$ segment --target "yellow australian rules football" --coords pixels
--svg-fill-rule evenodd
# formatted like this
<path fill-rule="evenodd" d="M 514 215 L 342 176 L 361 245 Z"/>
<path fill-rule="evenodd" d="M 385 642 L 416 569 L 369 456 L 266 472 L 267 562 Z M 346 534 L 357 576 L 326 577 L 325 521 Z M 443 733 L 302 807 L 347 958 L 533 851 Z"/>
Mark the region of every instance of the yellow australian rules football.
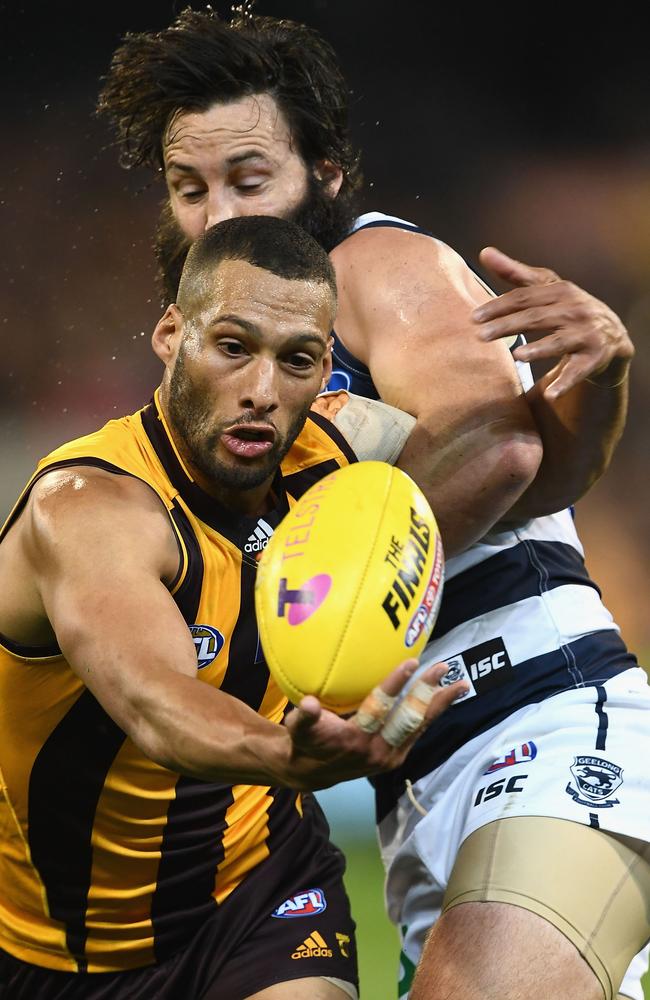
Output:
<path fill-rule="evenodd" d="M 310 488 L 280 523 L 259 561 L 255 594 L 257 618 L 263 651 L 270 671 L 282 691 L 296 705 L 306 693 L 317 696 L 325 707 L 342 715 L 355 710 L 368 692 L 402 661 L 420 654 L 435 624 L 443 589 L 444 559 L 442 544 L 435 518 L 423 493 L 407 474 L 383 462 L 364 461 L 336 470 Z"/>

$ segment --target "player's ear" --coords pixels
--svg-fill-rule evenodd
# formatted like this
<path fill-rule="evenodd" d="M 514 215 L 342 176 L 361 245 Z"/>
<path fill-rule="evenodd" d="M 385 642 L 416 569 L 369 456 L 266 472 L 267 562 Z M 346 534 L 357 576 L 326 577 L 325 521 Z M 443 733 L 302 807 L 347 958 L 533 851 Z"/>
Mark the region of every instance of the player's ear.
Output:
<path fill-rule="evenodd" d="M 175 304 L 170 304 L 154 329 L 152 336 L 152 347 L 155 353 L 166 366 L 171 361 L 176 353 L 183 327 L 183 315 Z"/>
<path fill-rule="evenodd" d="M 326 159 L 316 161 L 313 168 L 314 175 L 321 184 L 328 195 L 333 198 L 339 193 L 343 180 L 343 171 L 341 167 Z"/>

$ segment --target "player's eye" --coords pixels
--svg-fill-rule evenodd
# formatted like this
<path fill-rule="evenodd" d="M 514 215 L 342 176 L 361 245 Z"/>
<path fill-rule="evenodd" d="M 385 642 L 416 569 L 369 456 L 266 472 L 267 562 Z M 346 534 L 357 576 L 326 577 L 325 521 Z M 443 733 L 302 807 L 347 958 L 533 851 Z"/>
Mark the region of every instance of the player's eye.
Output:
<path fill-rule="evenodd" d="M 314 358 L 308 354 L 300 353 L 293 353 L 287 357 L 286 362 L 291 368 L 303 371 L 308 371 L 312 369 L 316 363 Z"/>
<path fill-rule="evenodd" d="M 231 176 L 231 185 L 239 192 L 245 194 L 253 194 L 263 187 L 268 179 L 268 174 L 261 170 L 257 170 L 250 172 L 246 172 L 238 171 Z"/>
<path fill-rule="evenodd" d="M 220 340 L 217 347 L 226 355 L 233 358 L 245 356 L 247 353 L 246 348 L 239 341 L 231 340 Z"/>
<path fill-rule="evenodd" d="M 199 200 L 205 194 L 204 189 L 200 188 L 186 188 L 188 189 L 183 189 L 178 192 L 178 196 L 185 202 L 193 203 Z"/>

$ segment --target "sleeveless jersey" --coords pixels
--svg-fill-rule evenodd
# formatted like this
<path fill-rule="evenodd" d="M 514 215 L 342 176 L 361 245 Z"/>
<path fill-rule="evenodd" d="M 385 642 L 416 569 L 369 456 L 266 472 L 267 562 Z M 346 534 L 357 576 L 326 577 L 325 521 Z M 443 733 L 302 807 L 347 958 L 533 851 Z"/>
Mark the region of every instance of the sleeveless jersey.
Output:
<path fill-rule="evenodd" d="M 471 687 L 467 695 L 427 729 L 400 769 L 371 779 L 376 791 L 378 821 L 392 809 L 405 789 L 405 779 L 415 781 L 434 769 L 468 740 L 499 722 L 517 709 L 572 687 L 595 684 L 637 664 L 619 636 L 619 630 L 600 600 L 600 592 L 585 570 L 583 550 L 569 509 L 531 522 L 515 530 L 491 533 L 448 562 L 440 613 L 430 642 L 420 662 L 446 661 L 449 665 L 448 680 L 465 679 Z M 380 398 L 367 367 L 350 353 L 334 330 L 332 388 L 344 388 L 370 398 Z M 377 227 L 395 227 L 432 237 L 429 233 L 401 219 L 375 212 L 357 218 L 353 231 Z M 515 361 L 524 390 L 533 383 L 529 365 Z M 511 350 L 524 341 L 518 337 Z"/>
<path fill-rule="evenodd" d="M 303 818 L 301 795 L 289 789 L 210 783 L 182 776 L 152 762 L 128 739 L 69 667 L 57 646 L 27 648 L 0 637 L 0 947 L 21 960 L 52 969 L 71 971 L 117 971 L 158 962 L 183 945 L 206 919 L 263 864 L 273 866 L 274 846 L 303 826 L 305 843 L 310 844 L 310 822 Z M 275 476 L 273 491 L 276 507 L 261 517 L 240 516 L 225 509 L 196 485 L 187 473 L 173 443 L 156 397 L 149 406 L 88 436 L 66 444 L 42 460 L 4 528 L 0 540 L 19 515 L 35 482 L 51 469 L 88 465 L 140 479 L 155 491 L 168 513 L 180 554 L 178 575 L 169 589 L 196 643 L 199 680 L 234 696 L 271 721 L 281 724 L 288 702 L 269 675 L 259 644 L 254 611 L 255 556 L 291 505 L 318 479 L 355 458 L 336 427 L 312 414 Z"/>

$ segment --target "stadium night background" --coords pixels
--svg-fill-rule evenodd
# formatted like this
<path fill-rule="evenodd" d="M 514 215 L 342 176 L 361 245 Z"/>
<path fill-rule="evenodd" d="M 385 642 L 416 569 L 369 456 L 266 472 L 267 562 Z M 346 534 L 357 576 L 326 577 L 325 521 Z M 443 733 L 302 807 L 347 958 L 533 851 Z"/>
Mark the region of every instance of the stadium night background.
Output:
<path fill-rule="evenodd" d="M 643 34 L 612 11 L 582 22 L 545 13 L 526 24 L 500 7 L 498 17 L 415 2 L 398 4 L 379 0 L 258 0 L 258 13 L 304 20 L 323 32 L 336 49 L 351 88 L 352 135 L 364 151 L 365 210 L 378 209 L 413 220 L 454 246 L 474 266 L 481 247 L 490 243 L 530 263 L 548 265 L 605 300 L 622 316 L 636 345 L 628 427 L 608 474 L 577 507 L 577 523 L 587 552 L 586 562 L 628 643 L 646 665 L 650 661 L 649 570 L 650 539 L 648 450 L 650 379 L 650 80 Z M 164 188 L 146 173 L 121 171 L 104 125 L 92 117 L 99 79 L 124 31 L 163 28 L 186 4 L 145 0 L 136 4 L 3 4 L 3 162 L 0 172 L 2 364 L 0 368 L 0 508 L 4 517 L 39 457 L 52 447 L 146 403 L 160 373 L 148 343 L 159 313 L 150 240 Z M 372 798 L 364 781 L 323 794 L 338 841 L 349 851 L 351 887 L 360 934 L 362 984 L 366 996 L 378 1000 L 393 997 L 397 949 L 394 933 L 382 918 L 381 886 L 372 825 Z M 213 4 L 224 15 L 229 6 Z"/>

